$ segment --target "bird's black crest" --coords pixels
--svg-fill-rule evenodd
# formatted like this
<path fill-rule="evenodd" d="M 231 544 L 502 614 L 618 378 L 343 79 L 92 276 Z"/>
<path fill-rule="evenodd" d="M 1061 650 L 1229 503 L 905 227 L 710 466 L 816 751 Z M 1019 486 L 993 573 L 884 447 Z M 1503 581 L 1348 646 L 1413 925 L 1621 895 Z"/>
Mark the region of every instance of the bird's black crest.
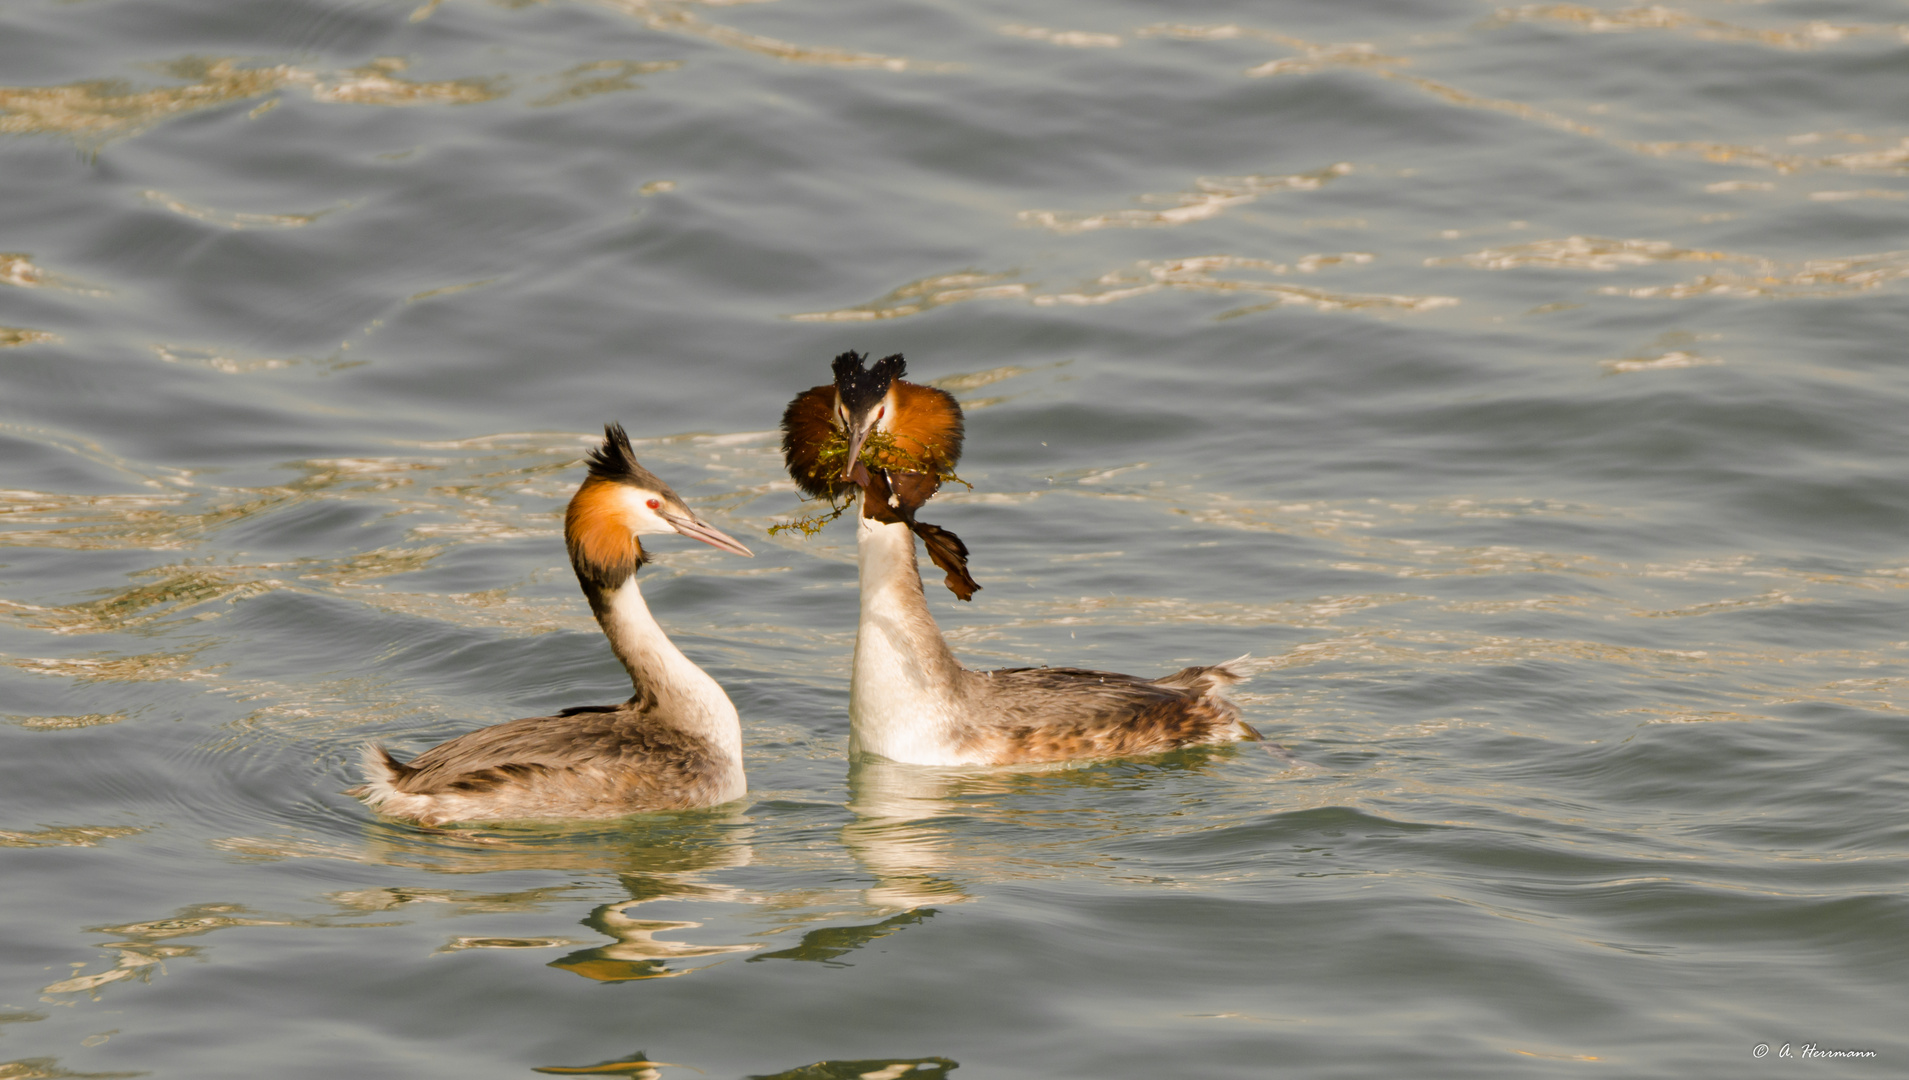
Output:
<path fill-rule="evenodd" d="M 893 381 L 905 375 L 905 362 L 901 354 L 894 354 L 877 361 L 865 370 L 863 366 L 864 356 L 851 350 L 840 355 L 832 362 L 836 388 L 844 405 L 852 416 L 859 415 L 871 408 L 886 395 Z"/>
<path fill-rule="evenodd" d="M 656 491 L 673 493 L 665 483 L 638 463 L 624 428 L 618 423 L 606 424 L 604 444 L 590 452 L 586 459 L 589 475 L 605 480 L 632 483 Z"/>

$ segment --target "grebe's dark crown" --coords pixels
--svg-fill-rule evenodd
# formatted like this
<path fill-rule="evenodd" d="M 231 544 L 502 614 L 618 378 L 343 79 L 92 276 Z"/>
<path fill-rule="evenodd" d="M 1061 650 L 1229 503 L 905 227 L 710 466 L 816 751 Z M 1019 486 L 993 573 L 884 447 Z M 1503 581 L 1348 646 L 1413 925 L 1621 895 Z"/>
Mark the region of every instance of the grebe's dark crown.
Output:
<path fill-rule="evenodd" d="M 605 425 L 605 438 L 603 444 L 590 452 L 586 460 L 589 475 L 603 480 L 633 484 L 680 500 L 668 485 L 636 461 L 627 433 L 619 422 Z"/>
<path fill-rule="evenodd" d="M 901 354 L 894 354 L 877 361 L 864 370 L 863 366 L 864 356 L 851 350 L 840 355 L 832 362 L 836 388 L 843 404 L 851 416 L 859 416 L 875 406 L 888 392 L 893 382 L 905 375 L 905 362 Z"/>

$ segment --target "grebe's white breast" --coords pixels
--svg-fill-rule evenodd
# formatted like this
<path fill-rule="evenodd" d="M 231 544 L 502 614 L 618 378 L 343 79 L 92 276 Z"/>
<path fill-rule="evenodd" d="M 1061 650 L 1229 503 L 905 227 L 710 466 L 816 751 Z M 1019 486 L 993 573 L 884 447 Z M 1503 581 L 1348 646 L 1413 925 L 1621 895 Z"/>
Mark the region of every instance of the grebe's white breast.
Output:
<path fill-rule="evenodd" d="M 968 764 L 957 746 L 962 725 L 961 680 L 967 674 L 954 659 L 924 605 L 913 534 L 906 523 L 885 523 L 858 515 L 858 557 L 860 580 L 860 607 L 850 697 L 851 753 L 874 753 L 895 761 L 941 765 Z"/>

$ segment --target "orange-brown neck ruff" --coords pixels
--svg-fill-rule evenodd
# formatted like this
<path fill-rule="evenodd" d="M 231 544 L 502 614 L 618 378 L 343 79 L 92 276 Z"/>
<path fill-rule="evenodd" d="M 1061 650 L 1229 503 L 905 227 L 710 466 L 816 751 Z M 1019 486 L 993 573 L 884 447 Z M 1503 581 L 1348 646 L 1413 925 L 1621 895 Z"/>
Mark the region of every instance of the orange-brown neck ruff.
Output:
<path fill-rule="evenodd" d="M 890 407 L 893 414 L 877 426 L 894 438 L 893 450 L 866 452 L 867 464 L 892 470 L 940 474 L 952 470 L 960 458 L 964 437 L 964 424 L 960 405 L 945 391 L 896 379 L 881 404 Z M 837 457 L 822 461 L 823 450 L 835 441 L 846 440 L 837 415 L 838 392 L 836 386 L 824 384 L 798 394 L 787 407 L 782 421 L 784 460 L 799 489 L 808 497 L 839 500 L 855 488 L 845 475 L 849 463 Z"/>
<path fill-rule="evenodd" d="M 565 536 L 573 567 L 593 609 L 599 608 L 601 594 L 622 586 L 639 568 L 645 558 L 640 543 L 625 521 L 621 501 L 623 496 L 616 482 L 593 475 L 585 480 L 567 507 L 565 525 Z"/>
<path fill-rule="evenodd" d="M 897 442 L 900 456 L 913 455 L 918 461 L 881 462 L 887 468 L 940 473 L 952 470 L 960 458 L 964 436 L 963 416 L 958 402 L 946 391 L 896 379 L 888 399 L 893 402 L 893 414 L 885 426 Z"/>
<path fill-rule="evenodd" d="M 789 473 L 806 497 L 839 500 L 854 488 L 843 475 L 846 462 L 833 458 L 825 468 L 821 460 L 822 451 L 833 440 L 844 438 L 835 411 L 837 397 L 834 385 L 824 385 L 812 388 L 796 396 L 789 404 L 782 419 L 784 456 Z"/>

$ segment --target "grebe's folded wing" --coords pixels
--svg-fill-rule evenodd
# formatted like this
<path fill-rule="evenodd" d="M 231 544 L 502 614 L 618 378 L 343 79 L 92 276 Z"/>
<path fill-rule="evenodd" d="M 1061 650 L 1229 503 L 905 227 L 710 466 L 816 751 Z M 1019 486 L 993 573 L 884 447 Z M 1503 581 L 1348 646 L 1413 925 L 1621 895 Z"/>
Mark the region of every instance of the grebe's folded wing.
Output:
<path fill-rule="evenodd" d="M 1217 693 L 1218 685 L 1203 680 L 1191 685 L 1077 668 L 1023 668 L 973 674 L 977 700 L 975 713 L 983 722 L 973 735 L 978 742 L 997 743 L 1010 761 L 1063 760 L 1153 753 L 1186 745 L 1232 741 L 1240 737 L 1243 725 L 1236 707 Z"/>
<path fill-rule="evenodd" d="M 639 712 L 619 705 L 568 710 L 559 716 L 526 718 L 482 728 L 432 747 L 402 767 L 394 786 L 410 794 L 452 789 L 468 792 L 556 773 L 613 770 L 641 773 L 699 757 L 707 752 L 700 738 L 648 719 Z"/>

